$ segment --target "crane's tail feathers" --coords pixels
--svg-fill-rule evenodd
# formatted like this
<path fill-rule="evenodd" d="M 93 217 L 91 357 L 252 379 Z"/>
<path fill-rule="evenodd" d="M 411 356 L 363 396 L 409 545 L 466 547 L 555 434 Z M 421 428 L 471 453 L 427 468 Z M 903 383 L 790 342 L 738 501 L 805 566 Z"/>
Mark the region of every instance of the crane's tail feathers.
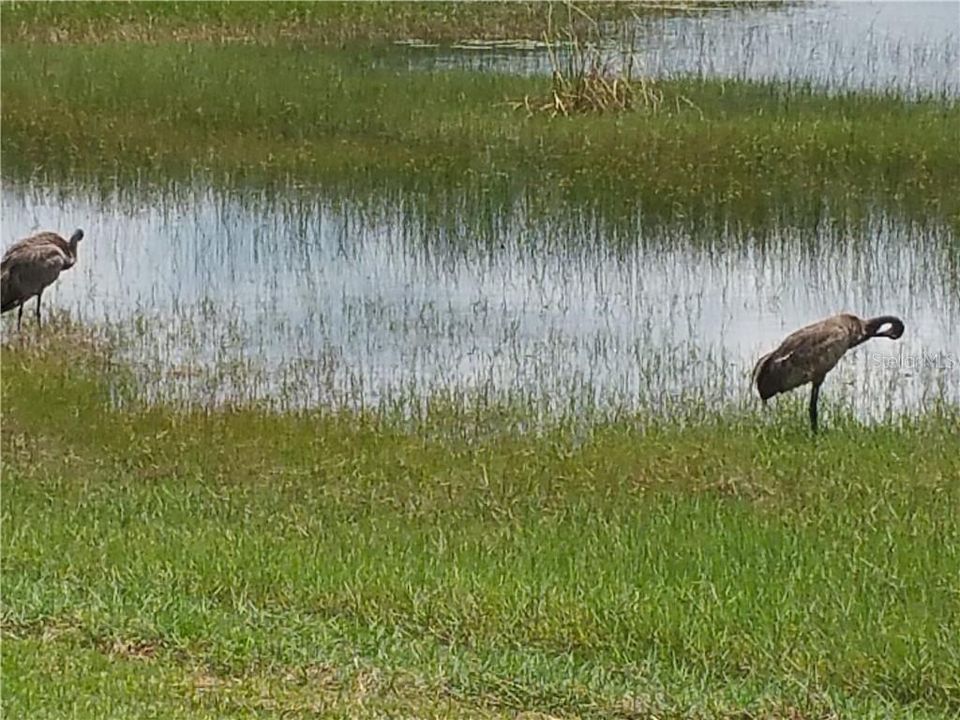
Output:
<path fill-rule="evenodd" d="M 5 272 L 0 280 L 0 313 L 4 313 L 16 307 L 19 303 L 19 297 L 9 280 L 8 276 Z"/>

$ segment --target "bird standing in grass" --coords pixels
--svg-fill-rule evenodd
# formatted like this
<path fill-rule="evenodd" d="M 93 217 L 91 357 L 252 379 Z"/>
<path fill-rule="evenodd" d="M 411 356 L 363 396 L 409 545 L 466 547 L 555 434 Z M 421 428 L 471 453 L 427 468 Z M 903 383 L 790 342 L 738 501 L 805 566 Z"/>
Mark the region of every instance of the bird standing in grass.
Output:
<path fill-rule="evenodd" d="M 40 308 L 42 292 L 59 277 L 61 272 L 70 268 L 76 263 L 78 242 L 85 236 L 81 229 L 77 229 L 68 242 L 54 232 L 42 232 L 18 241 L 9 247 L 0 262 L 0 314 L 18 307 L 17 329 L 20 330 L 24 303 L 33 296 L 37 296 L 36 311 L 37 326 L 41 326 Z"/>
<path fill-rule="evenodd" d="M 901 337 L 905 328 L 904 323 L 896 316 L 886 315 L 863 320 L 854 315 L 842 313 L 802 328 L 789 335 L 776 349 L 760 358 L 753 371 L 753 381 L 764 404 L 769 398 L 808 383 L 812 383 L 809 412 L 812 431 L 816 433 L 818 426 L 818 413 L 817 409 L 820 387 L 826 375 L 837 363 L 846 351 L 874 337 L 887 337 L 895 340 Z"/>

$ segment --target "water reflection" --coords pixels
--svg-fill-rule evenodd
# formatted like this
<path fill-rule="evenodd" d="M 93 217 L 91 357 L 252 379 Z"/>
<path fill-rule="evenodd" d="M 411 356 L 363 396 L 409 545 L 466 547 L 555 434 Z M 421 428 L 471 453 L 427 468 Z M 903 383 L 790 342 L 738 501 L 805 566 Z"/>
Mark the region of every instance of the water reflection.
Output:
<path fill-rule="evenodd" d="M 787 2 L 781 7 L 718 9 L 665 18 L 645 19 L 637 23 L 633 54 L 637 67 L 654 77 L 691 76 L 806 82 L 832 89 L 896 89 L 909 93 L 960 96 L 960 6 L 955 2 Z M 415 67 L 439 68 L 462 67 L 506 72 L 547 73 L 552 70 L 545 50 L 474 46 L 472 50 L 466 45 L 456 48 L 417 48 L 409 50 Z"/>
<path fill-rule="evenodd" d="M 371 208 L 336 204 L 298 192 L 221 194 L 207 189 L 176 188 L 176 193 L 95 200 L 82 194 L 9 184 L 3 191 L 3 245 L 35 229 L 87 230 L 78 263 L 44 298 L 89 322 L 114 323 L 124 329 L 132 358 L 154 378 L 151 392 L 206 402 L 235 396 L 268 398 L 289 406 L 345 402 L 364 405 L 439 391 L 533 398 L 549 411 L 626 410 L 695 402 L 726 404 L 753 403 L 747 380 L 753 360 L 795 327 L 844 309 L 867 315 L 894 312 L 905 319 L 909 330 L 900 342 L 872 341 L 845 360 L 824 386 L 829 400 L 845 399 L 866 417 L 921 408 L 941 400 L 960 405 L 960 294 L 949 278 L 955 239 L 946 228 L 913 226 L 877 216 L 855 230 L 825 223 L 815 228 L 780 227 L 759 238 L 728 228 L 692 230 L 679 224 L 617 231 L 580 212 L 532 224 L 519 207 L 497 219 L 497 244 L 468 217 L 453 229 L 439 230 L 400 203 Z"/>

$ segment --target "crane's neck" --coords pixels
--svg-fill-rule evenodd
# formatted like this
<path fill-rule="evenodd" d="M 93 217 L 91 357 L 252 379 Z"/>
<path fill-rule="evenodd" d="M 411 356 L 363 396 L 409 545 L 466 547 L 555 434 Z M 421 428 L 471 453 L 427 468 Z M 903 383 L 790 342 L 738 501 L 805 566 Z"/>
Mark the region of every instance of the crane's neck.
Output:
<path fill-rule="evenodd" d="M 76 258 L 79 241 L 82 239 L 84 234 L 83 231 L 78 229 L 72 235 L 68 243 L 69 251 L 72 256 Z"/>

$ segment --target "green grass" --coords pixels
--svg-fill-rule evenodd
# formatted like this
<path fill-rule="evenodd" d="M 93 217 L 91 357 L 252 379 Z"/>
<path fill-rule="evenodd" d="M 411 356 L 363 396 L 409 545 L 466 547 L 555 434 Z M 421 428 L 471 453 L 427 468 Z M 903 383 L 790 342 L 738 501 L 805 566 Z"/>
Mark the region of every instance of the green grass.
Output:
<path fill-rule="evenodd" d="M 325 411 L 279 414 L 251 407 L 193 410 L 141 406 L 131 394 L 121 410 L 110 399 L 129 394 L 129 378 L 109 350 L 48 329 L 43 340 L 7 343 L 2 358 L 4 712 L 12 717 L 255 717 L 510 716 L 521 710 L 582 717 L 947 718 L 960 713 L 960 458 L 956 443 L 960 419 L 953 410 L 869 427 L 835 416 L 821 437 L 810 438 L 798 406 L 766 424 L 756 414 L 707 416 L 683 425 L 640 417 L 596 425 L 587 435 L 550 426 L 535 434 L 518 434 L 491 409 L 467 424 L 443 406 L 411 425 L 383 415 Z"/>
<path fill-rule="evenodd" d="M 683 421 L 641 416 L 523 432 L 525 407 L 430 402 L 414 420 L 388 411 L 275 412 L 251 405 L 191 408 L 143 404 L 130 374 L 113 351 L 53 322 L 35 342 L 32 329 L 2 347 L 2 707 L 9 717 L 517 717 L 520 711 L 568 717 L 679 718 L 946 718 L 960 715 L 960 419 L 955 408 L 865 427 L 827 404 L 827 432 L 811 439 L 800 399 L 779 405 L 771 422 L 752 412 L 692 412 Z M 513 111 L 506 101 L 545 94 L 550 80 L 459 72 L 409 72 L 403 57 L 380 48 L 337 50 L 316 45 L 420 35 L 438 39 L 524 33 L 544 22 L 540 5 L 3 4 L 3 178 L 131 189 L 142 202 L 150 187 L 187 181 L 229 188 L 259 185 L 374 199 L 415 198 L 435 211 L 490 222 L 514 203 L 546 216 L 562 208 L 601 208 L 607 216 L 702 223 L 719 217 L 753 225 L 800 214 L 802 226 L 882 209 L 959 227 L 958 113 L 955 103 L 862 94 L 828 96 L 803 87 L 713 82 L 666 82 L 660 111 L 555 119 Z M 253 46 L 215 44 L 237 38 L 258 40 Z"/>
<path fill-rule="evenodd" d="M 8 178 L 44 177 L 49 182 L 97 182 L 108 187 L 198 179 L 220 186 L 308 184 L 355 199 L 405 193 L 446 212 L 467 208 L 474 216 L 524 203 L 533 218 L 553 215 L 567 207 L 600 207 L 607 217 L 658 219 L 729 219 L 751 225 L 787 218 L 804 224 L 863 215 L 882 207 L 920 221 L 960 223 L 959 108 L 953 103 L 860 94 L 826 96 L 806 88 L 743 83 L 677 81 L 662 85 L 665 101 L 659 111 L 554 119 L 511 109 L 507 100 L 546 94 L 550 79 L 463 72 L 411 72 L 394 52 L 171 44 L 152 47 L 134 43 L 78 47 L 3 45 L 3 174 Z"/>
<path fill-rule="evenodd" d="M 660 15 L 681 12 L 695 12 L 732 3 L 716 2 L 676 2 L 661 6 L 635 2 L 587 2 L 574 4 L 559 2 L 501 2 L 479 3 L 447 2 L 212 2 L 79 2 L 67 4 L 26 2 L 5 2 L 2 6 L 2 40 L 36 43 L 64 43 L 138 40 L 152 42 L 175 40 L 255 40 L 262 43 L 289 40 L 326 44 L 417 38 L 440 41 L 468 39 L 540 38 L 549 23 L 552 12 L 555 21 L 571 22 L 578 31 L 589 30 L 596 21 L 621 21 L 637 15 Z M 756 2 L 749 5 L 777 5 Z"/>

